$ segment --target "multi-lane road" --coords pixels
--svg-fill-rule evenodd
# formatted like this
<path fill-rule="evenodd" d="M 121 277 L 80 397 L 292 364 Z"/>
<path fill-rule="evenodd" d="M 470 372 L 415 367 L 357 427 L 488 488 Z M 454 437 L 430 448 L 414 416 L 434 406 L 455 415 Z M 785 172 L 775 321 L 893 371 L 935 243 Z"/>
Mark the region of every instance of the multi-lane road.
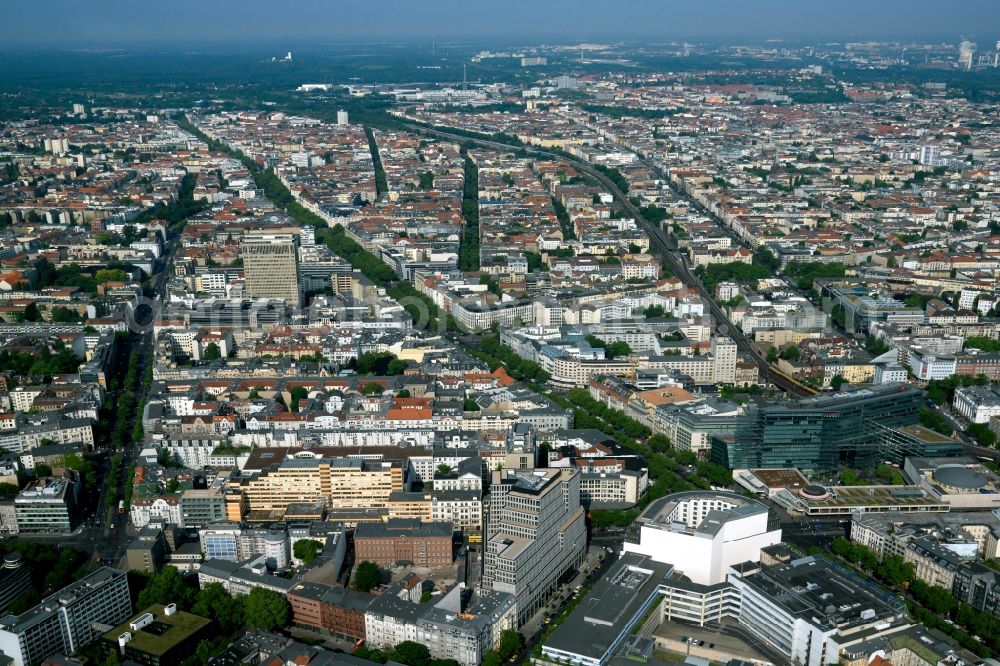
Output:
<path fill-rule="evenodd" d="M 728 336 L 735 342 L 739 350 L 753 358 L 759 369 L 760 378 L 793 395 L 811 395 L 815 392 L 792 380 L 772 367 L 739 328 L 732 323 L 701 281 L 691 271 L 683 254 L 678 252 L 675 240 L 659 226 L 649 223 L 638 209 L 618 187 L 606 175 L 589 164 L 563 154 L 532 147 L 517 147 L 485 139 L 474 138 L 404 122 L 409 131 L 427 136 L 441 138 L 504 152 L 523 150 L 528 154 L 565 163 L 594 178 L 604 186 L 633 217 L 649 236 L 652 244 L 662 258 L 666 260 L 674 274 L 687 286 L 698 291 L 715 321 L 718 332 Z M 694 206 L 701 207 L 682 193 L 678 193 Z"/>

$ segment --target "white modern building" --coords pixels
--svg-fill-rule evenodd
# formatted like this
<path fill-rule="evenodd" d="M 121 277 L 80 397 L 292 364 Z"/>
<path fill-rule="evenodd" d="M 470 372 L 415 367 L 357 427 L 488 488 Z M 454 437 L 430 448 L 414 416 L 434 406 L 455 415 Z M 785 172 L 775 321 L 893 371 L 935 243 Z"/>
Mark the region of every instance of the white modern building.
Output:
<path fill-rule="evenodd" d="M 0 653 L 12 658 L 15 666 L 36 664 L 55 654 L 71 655 L 101 635 L 100 627 L 118 625 L 132 613 L 126 572 L 103 566 L 59 591 L 43 599 L 39 605 L 19 615 L 0 616 Z"/>
<path fill-rule="evenodd" d="M 908 365 L 917 379 L 923 381 L 938 380 L 945 379 L 955 374 L 957 365 L 957 360 L 955 356 L 950 354 L 937 354 L 918 347 L 911 347 L 906 356 Z"/>
<path fill-rule="evenodd" d="M 729 492 L 693 491 L 672 494 L 651 503 L 637 520 L 639 536 L 638 543 L 626 540 L 622 551 L 646 555 L 655 561 L 670 564 L 697 585 L 712 585 L 723 582 L 730 567 L 743 562 L 760 562 L 760 549 L 779 543 L 781 539 L 781 530 L 770 525 L 768 508 L 758 501 Z"/>

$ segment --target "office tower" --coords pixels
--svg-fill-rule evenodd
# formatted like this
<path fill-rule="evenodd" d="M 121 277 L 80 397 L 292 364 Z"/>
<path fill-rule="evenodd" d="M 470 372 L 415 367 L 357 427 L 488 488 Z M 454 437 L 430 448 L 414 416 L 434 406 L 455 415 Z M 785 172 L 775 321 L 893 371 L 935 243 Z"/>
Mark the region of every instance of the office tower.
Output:
<path fill-rule="evenodd" d="M 290 232 L 250 231 L 243 239 L 241 250 L 244 263 L 245 279 L 245 294 L 250 297 L 260 297 L 282 299 L 290 306 L 298 308 L 301 304 L 301 297 L 296 236 Z"/>
<path fill-rule="evenodd" d="M 490 514 L 488 523 L 482 587 L 512 594 L 517 600 L 518 625 L 522 624 L 544 604 L 564 573 L 580 563 L 586 551 L 586 534 L 584 512 L 580 502 L 580 474 L 577 469 L 507 469 L 494 471 L 490 495 Z"/>
<path fill-rule="evenodd" d="M 15 666 L 26 666 L 37 663 L 55 654 L 71 655 L 128 617 L 131 611 L 131 606 L 126 572 L 106 567 L 102 567 L 46 598 L 37 606 L 19 615 L 8 615 L 0 618 L 0 651 L 13 659 Z"/>
<path fill-rule="evenodd" d="M 714 363 L 714 381 L 718 384 L 735 384 L 737 356 L 737 347 L 734 341 L 728 337 L 720 336 L 712 339 L 712 352 Z"/>
<path fill-rule="evenodd" d="M 345 110 L 338 110 L 337 115 L 337 125 L 348 125 L 349 123 L 348 116 L 348 112 Z"/>
<path fill-rule="evenodd" d="M 718 434 L 713 437 L 711 455 L 713 461 L 733 469 L 794 467 L 814 471 L 835 470 L 842 466 L 861 467 L 872 466 L 892 457 L 896 448 L 885 435 L 886 429 L 917 424 L 924 394 L 914 386 L 897 384 L 879 386 L 831 395 L 826 395 L 751 408 L 737 421 L 732 434 Z"/>

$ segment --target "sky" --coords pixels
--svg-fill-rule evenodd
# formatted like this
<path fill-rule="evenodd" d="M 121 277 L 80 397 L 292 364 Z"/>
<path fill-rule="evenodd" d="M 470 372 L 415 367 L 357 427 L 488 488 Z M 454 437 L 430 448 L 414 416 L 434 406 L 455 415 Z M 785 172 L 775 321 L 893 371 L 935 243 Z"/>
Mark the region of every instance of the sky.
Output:
<path fill-rule="evenodd" d="M 931 38 L 955 42 L 964 36 L 989 45 L 1000 39 L 1000 0 L 139 0 L 0 0 L 5 45 L 12 46 L 77 48 L 81 46 L 114 45 L 279 42 L 365 42 L 389 40 L 424 42 L 436 34 L 437 40 L 467 43 L 482 41 L 521 43 L 526 40 L 579 41 L 707 39 L 760 40 L 772 38 L 796 39 Z"/>

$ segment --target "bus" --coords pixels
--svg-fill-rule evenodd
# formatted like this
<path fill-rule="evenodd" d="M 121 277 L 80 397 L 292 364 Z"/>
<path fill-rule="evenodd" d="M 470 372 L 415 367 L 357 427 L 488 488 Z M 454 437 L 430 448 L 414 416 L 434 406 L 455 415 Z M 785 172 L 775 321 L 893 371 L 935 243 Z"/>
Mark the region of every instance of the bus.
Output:
<path fill-rule="evenodd" d="M 120 500 L 119 502 L 118 509 L 118 513 L 120 514 L 124 514 L 125 512 L 124 500 Z"/>

